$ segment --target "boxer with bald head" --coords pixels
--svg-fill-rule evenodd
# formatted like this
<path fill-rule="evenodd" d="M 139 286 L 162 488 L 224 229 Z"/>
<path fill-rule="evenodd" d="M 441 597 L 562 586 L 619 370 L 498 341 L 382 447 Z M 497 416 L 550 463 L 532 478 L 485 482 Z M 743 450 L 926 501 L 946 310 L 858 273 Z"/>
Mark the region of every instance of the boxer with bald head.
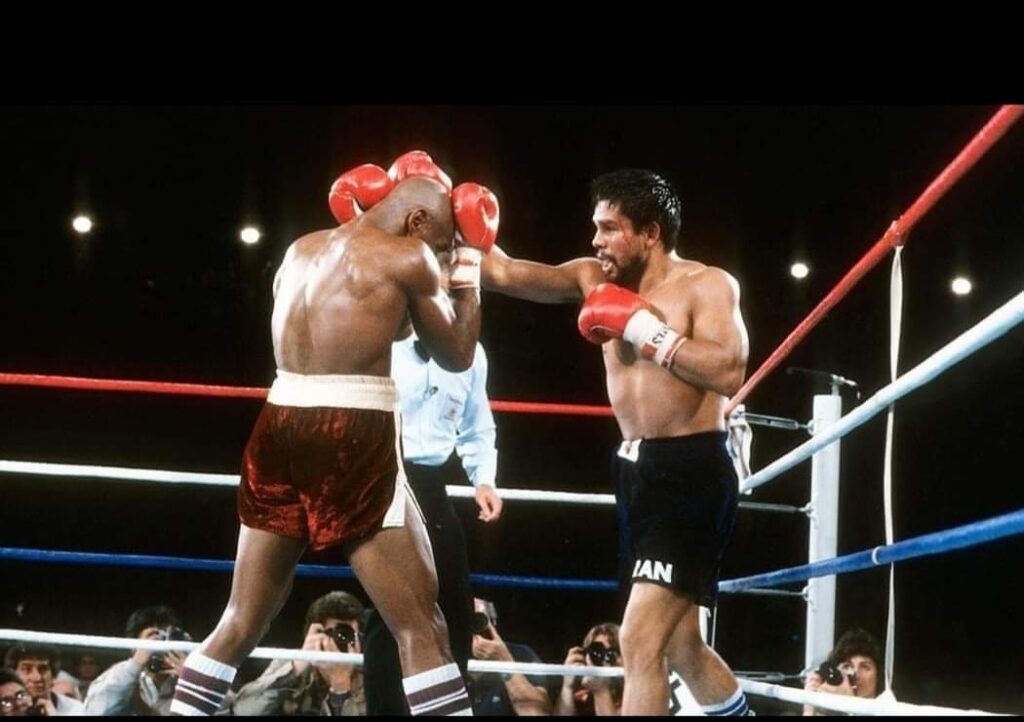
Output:
<path fill-rule="evenodd" d="M 739 486 L 727 449 L 724 413 L 727 397 L 738 390 L 743 380 L 749 347 L 739 308 L 739 287 L 727 272 L 678 255 L 675 248 L 680 226 L 680 201 L 669 183 L 649 170 L 625 169 L 600 176 L 592 185 L 595 257 L 577 259 L 555 266 L 514 259 L 497 248 L 483 262 L 483 288 L 542 303 L 584 302 L 578 322 L 580 332 L 591 342 L 602 345 L 610 401 L 624 440 L 614 460 L 619 514 L 629 591 L 620 638 L 625 674 L 622 714 L 667 714 L 669 702 L 668 666 L 679 672 L 707 714 L 743 714 L 748 707 L 733 673 L 702 640 L 699 629 L 699 607 L 714 604 L 721 557 L 732 531 Z"/>
<path fill-rule="evenodd" d="M 338 181 L 361 207 L 346 224 L 298 238 L 288 249 L 273 283 L 274 303 L 271 325 L 277 376 L 244 452 L 238 498 L 241 527 L 230 598 L 216 629 L 187 660 L 176 689 L 171 713 L 194 715 L 216 713 L 230 687 L 237 667 L 253 650 L 288 597 L 297 563 L 305 548 L 342 547 L 358 579 L 398 641 L 406 695 L 413 713 L 469 713 L 470 705 L 459 670 L 452 660 L 444 619 L 436 605 L 437 581 L 423 519 L 408 489 L 398 450 L 398 397 L 389 375 L 392 342 L 408 317 L 440 365 L 455 372 L 472 365 L 480 327 L 479 284 L 466 283 L 448 294 L 442 288 L 438 255 L 451 256 L 455 232 L 480 255 L 493 243 L 496 219 L 478 201 L 490 192 L 472 183 L 452 189 L 424 170 L 422 161 L 413 171 L 390 181 L 385 194 L 364 185 L 381 177 L 360 167 Z"/>

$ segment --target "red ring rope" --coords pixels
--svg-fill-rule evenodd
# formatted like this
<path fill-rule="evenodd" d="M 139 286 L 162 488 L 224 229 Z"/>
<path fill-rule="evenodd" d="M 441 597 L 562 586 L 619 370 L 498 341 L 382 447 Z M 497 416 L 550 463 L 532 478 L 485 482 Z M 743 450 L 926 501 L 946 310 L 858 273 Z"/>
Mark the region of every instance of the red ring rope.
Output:
<path fill-rule="evenodd" d="M 962 176 L 995 144 L 1024 112 L 1024 105 L 1004 105 L 989 121 L 957 156 L 932 182 L 906 212 L 893 222 L 883 235 L 798 326 L 790 334 L 746 382 L 731 400 L 726 410 L 726 415 L 745 400 L 754 387 L 783 361 L 789 354 L 868 271 L 887 255 L 892 246 L 904 244 L 911 229 Z"/>
<path fill-rule="evenodd" d="M 132 392 L 234 398 L 266 398 L 268 388 L 256 387 L 244 387 L 203 384 L 91 378 L 30 374 L 0 373 L 0 385 L 15 385 L 101 391 Z M 556 414 L 586 416 L 612 416 L 611 408 L 607 406 L 506 401 L 493 400 L 491 404 L 493 411 L 517 413 Z"/>

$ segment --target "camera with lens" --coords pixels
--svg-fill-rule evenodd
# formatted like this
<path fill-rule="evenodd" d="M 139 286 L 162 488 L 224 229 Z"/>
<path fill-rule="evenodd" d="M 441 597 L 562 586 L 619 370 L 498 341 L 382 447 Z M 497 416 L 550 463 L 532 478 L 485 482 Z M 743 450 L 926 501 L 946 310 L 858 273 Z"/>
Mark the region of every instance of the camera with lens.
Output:
<path fill-rule="evenodd" d="M 345 623 L 339 623 L 337 625 L 325 628 L 325 632 L 332 638 L 339 651 L 344 652 L 350 651 L 355 645 L 358 634 L 354 628 L 350 625 Z"/>
<path fill-rule="evenodd" d="M 34 703 L 27 708 L 24 713 L 25 716 L 47 716 L 47 712 L 41 703 Z"/>
<path fill-rule="evenodd" d="M 483 608 L 483 611 L 474 611 L 472 617 L 471 625 L 473 634 L 481 636 L 487 639 L 493 639 L 490 630 L 490 625 L 496 625 L 498 616 L 494 605 L 491 601 L 482 599 L 477 600 Z"/>
<path fill-rule="evenodd" d="M 167 641 L 192 641 L 191 637 L 186 631 L 179 627 L 172 627 L 166 630 L 158 630 L 158 635 L 155 639 Z M 159 652 L 154 652 L 150 657 L 147 668 L 150 672 L 155 673 L 164 672 L 167 667 L 165 655 Z"/>
<path fill-rule="evenodd" d="M 617 660 L 619 652 L 616 648 L 607 646 L 600 642 L 594 642 L 585 649 L 586 655 L 594 666 L 613 666 Z"/>
<path fill-rule="evenodd" d="M 848 680 L 851 687 L 855 684 L 855 675 L 850 672 L 845 665 L 841 665 L 833 662 L 826 661 L 821 664 L 816 673 L 822 678 L 824 683 L 833 686 L 838 686 L 842 684 L 844 679 Z"/>
<path fill-rule="evenodd" d="M 472 631 L 474 635 L 478 635 L 488 639 L 490 639 L 490 620 L 486 614 L 482 612 L 477 611 L 473 613 L 472 620 Z"/>

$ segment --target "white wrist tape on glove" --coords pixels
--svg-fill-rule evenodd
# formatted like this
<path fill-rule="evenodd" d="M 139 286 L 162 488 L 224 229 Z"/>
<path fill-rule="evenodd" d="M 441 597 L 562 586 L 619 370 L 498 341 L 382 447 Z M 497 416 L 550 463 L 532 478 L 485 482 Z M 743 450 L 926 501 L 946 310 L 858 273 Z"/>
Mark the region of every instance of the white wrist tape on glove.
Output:
<path fill-rule="evenodd" d="M 659 365 L 665 368 L 670 368 L 674 357 L 678 349 L 687 339 L 679 334 L 648 310 L 644 309 L 635 313 L 628 321 L 623 332 L 623 339 L 632 344 L 644 358 L 652 360 Z"/>
<path fill-rule="evenodd" d="M 480 250 L 467 246 L 456 246 L 453 253 L 450 280 L 450 289 L 455 290 L 463 288 L 480 288 L 481 265 L 483 254 Z"/>

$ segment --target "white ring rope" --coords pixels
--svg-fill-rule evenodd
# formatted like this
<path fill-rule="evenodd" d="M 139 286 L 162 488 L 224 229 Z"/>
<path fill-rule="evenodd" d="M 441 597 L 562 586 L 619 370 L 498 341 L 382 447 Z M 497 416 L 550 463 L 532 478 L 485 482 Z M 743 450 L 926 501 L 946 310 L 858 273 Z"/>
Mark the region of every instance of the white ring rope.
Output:
<path fill-rule="evenodd" d="M 132 650 L 141 649 L 157 651 L 191 651 L 200 646 L 198 642 L 137 639 L 77 634 L 55 633 L 13 629 L 0 629 L 0 639 L 50 645 L 68 645 L 95 648 Z M 547 676 L 566 676 L 622 677 L 622 667 L 586 667 L 552 664 L 524 663 L 484 660 L 468 660 L 468 670 L 473 671 L 495 673 L 520 673 Z M 248 656 L 253 659 L 287 659 L 314 662 L 345 663 L 362 667 L 363 654 L 325 652 L 286 648 L 258 647 Z"/>
<path fill-rule="evenodd" d="M 239 475 L 123 467 L 35 462 L 15 460 L 0 460 L 0 473 L 122 480 L 175 484 L 238 487 Z M 503 500 L 531 501 L 600 506 L 615 506 L 614 494 L 554 491 L 526 489 L 500 488 L 499 493 Z M 808 515 L 810 511 L 809 505 L 803 507 L 740 501 L 740 507 L 761 511 Z M 475 498 L 475 488 L 464 485 L 446 485 L 446 491 L 451 498 Z"/>
<path fill-rule="evenodd" d="M 160 483 L 226 486 L 238 486 L 239 479 L 237 474 L 198 473 L 166 470 L 105 466 L 50 463 L 3 460 L 0 463 L 0 472 L 36 475 L 63 476 L 138 481 L 147 481 Z"/>
<path fill-rule="evenodd" d="M 751 476 L 741 486 L 741 491 L 747 492 L 774 479 L 883 411 L 887 410 L 892 403 L 927 383 L 969 355 L 1008 332 L 1024 320 L 1024 292 L 1020 292 L 972 328 L 955 339 L 892 383 L 884 387 L 822 433 L 794 449 Z"/>
<path fill-rule="evenodd" d="M 980 715 L 991 716 L 997 714 L 973 709 L 967 710 L 945 707 L 898 702 L 893 699 L 867 699 L 821 692 L 810 692 L 800 689 L 744 679 L 739 679 L 740 686 L 746 693 L 775 699 L 796 704 L 810 704 L 817 707 L 858 715 L 944 716 L 962 715 L 978 716 Z"/>
<path fill-rule="evenodd" d="M 239 482 L 238 474 L 224 474 L 109 466 L 68 464 L 11 460 L 0 460 L 0 473 L 122 480 L 175 484 L 237 487 Z M 600 506 L 615 506 L 614 494 L 554 491 L 526 489 L 500 488 L 499 493 L 503 500 L 531 501 Z M 740 501 L 740 507 L 760 511 L 801 514 L 807 515 L 810 508 Z M 475 488 L 464 485 L 446 485 L 448 496 L 455 498 L 475 498 Z"/>
<path fill-rule="evenodd" d="M 889 407 L 893 402 L 926 383 L 974 351 L 999 337 L 1024 320 L 1024 292 L 1021 292 L 978 324 L 941 349 L 895 382 L 883 388 L 823 433 L 814 437 L 750 477 L 742 485 L 742 491 L 748 491 L 773 479 Z M 167 483 L 238 486 L 238 474 L 218 474 L 90 465 L 80 465 L 1 460 L 0 472 L 148 481 Z M 614 495 L 533 490 L 503 489 L 499 491 L 505 499 L 608 505 L 615 504 Z M 454 485 L 445 488 L 452 497 L 472 497 L 476 492 L 470 487 Z"/>
<path fill-rule="evenodd" d="M 239 479 L 237 474 L 202 473 L 138 468 L 0 460 L 0 472 L 24 474 L 157 482 L 158 483 L 208 485 L 232 487 L 238 487 Z M 613 506 L 615 502 L 614 494 L 605 494 L 502 488 L 499 492 L 503 500 L 539 501 Z M 475 497 L 475 488 L 463 485 L 447 485 L 446 490 L 450 497 L 471 498 Z"/>
<path fill-rule="evenodd" d="M 808 704 L 827 709 L 857 714 L 948 715 L 990 715 L 982 711 L 910 704 L 886 700 L 867 700 L 848 696 L 814 692 L 744 679 L 739 679 L 740 684 L 745 692 L 796 704 Z M 7 629 L 0 629 L 0 639 L 30 643 L 130 650 L 142 649 L 158 651 L 191 651 L 200 645 L 195 642 L 152 640 Z M 561 676 L 623 677 L 622 667 L 588 667 L 538 663 L 523 663 L 482 660 L 468 660 L 468 670 L 473 672 Z M 258 647 L 248 656 L 253 659 L 286 659 L 319 662 L 343 663 L 361 667 L 363 658 L 361 654 L 321 652 L 297 649 Z"/>

